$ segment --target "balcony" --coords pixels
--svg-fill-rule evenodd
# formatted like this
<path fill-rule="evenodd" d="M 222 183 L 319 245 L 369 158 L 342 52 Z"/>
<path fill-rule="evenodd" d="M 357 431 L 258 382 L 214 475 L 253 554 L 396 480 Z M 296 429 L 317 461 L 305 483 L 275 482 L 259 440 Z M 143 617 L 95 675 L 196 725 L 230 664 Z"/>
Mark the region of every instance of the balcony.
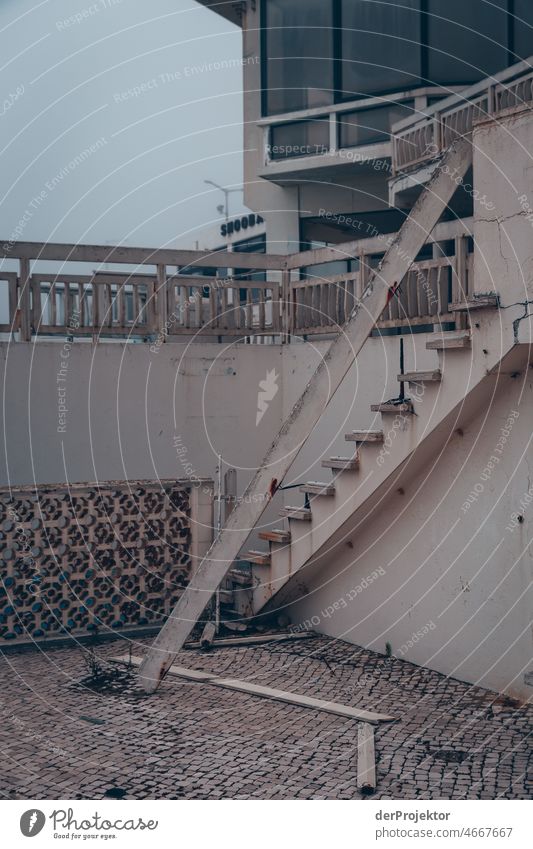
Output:
<path fill-rule="evenodd" d="M 411 204 L 422 186 L 429 180 L 439 158 L 456 138 L 471 133 L 474 123 L 504 110 L 533 103 L 533 56 L 499 73 L 465 89 L 428 108 L 423 118 L 412 116 L 397 122 L 392 129 L 392 175 L 389 202 L 393 205 Z"/>
<path fill-rule="evenodd" d="M 192 337 L 199 341 L 221 341 L 227 338 L 244 341 L 290 341 L 292 336 L 336 334 L 357 303 L 372 273 L 389 247 L 392 236 L 378 236 L 287 256 L 132 248 L 30 243 L 3 244 L 3 259 L 19 261 L 18 271 L 0 271 L 0 291 L 8 308 L 8 320 L 0 325 L 0 333 L 15 342 L 70 336 L 98 341 L 146 342 L 157 348 L 164 343 Z M 472 291 L 473 248 L 471 219 L 438 223 L 421 254 L 395 292 L 377 326 L 379 330 L 422 328 L 429 330 L 449 324 L 451 330 L 460 320 L 448 305 L 463 302 Z M 348 270 L 340 274 L 327 275 L 327 263 L 345 261 Z M 48 272 L 33 267 L 61 263 L 60 269 Z M 257 281 L 257 272 L 270 279 Z M 239 270 L 231 268 L 238 256 Z M 117 270 L 102 269 L 103 263 Z"/>
<path fill-rule="evenodd" d="M 258 176 L 280 184 L 296 179 L 329 178 L 341 179 L 354 176 L 354 164 L 358 167 L 357 173 L 376 171 L 390 172 L 392 152 L 390 126 L 401 117 L 409 115 L 420 119 L 420 103 L 426 104 L 429 98 L 445 98 L 451 89 L 418 88 L 387 96 L 375 97 L 262 118 L 257 123 L 263 134 L 263 167 Z"/>

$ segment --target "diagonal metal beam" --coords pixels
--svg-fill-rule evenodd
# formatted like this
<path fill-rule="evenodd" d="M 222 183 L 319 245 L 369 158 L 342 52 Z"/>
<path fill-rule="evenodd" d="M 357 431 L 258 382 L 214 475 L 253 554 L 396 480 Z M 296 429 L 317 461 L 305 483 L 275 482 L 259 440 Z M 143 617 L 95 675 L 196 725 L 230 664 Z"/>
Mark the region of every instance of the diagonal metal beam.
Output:
<path fill-rule="evenodd" d="M 447 153 L 398 233 L 349 318 L 333 342 L 266 454 L 243 498 L 231 514 L 227 524 L 213 544 L 143 660 L 139 670 L 141 684 L 147 692 L 153 692 L 165 676 L 192 629 L 225 576 L 268 504 L 269 495 L 281 482 L 359 353 L 391 296 L 426 241 L 460 183 L 472 161 L 471 142 L 461 138 Z"/>

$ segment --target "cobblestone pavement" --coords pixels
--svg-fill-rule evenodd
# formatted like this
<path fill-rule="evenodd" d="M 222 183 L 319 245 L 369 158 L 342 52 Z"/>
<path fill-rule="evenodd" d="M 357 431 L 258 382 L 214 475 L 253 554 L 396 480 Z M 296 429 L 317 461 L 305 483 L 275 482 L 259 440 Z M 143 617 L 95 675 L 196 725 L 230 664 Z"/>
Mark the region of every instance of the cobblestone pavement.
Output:
<path fill-rule="evenodd" d="M 357 723 L 333 715 L 169 676 L 154 696 L 144 696 L 136 686 L 135 672 L 119 671 L 105 660 L 128 650 L 128 644 L 121 640 L 95 648 L 105 675 L 90 678 L 81 648 L 63 648 L 10 653 L 2 658 L 1 727 L 3 762 L 0 792 L 1 798 L 103 798 L 108 795 L 127 798 L 359 799 L 356 787 Z M 378 787 L 374 798 L 397 799 L 531 798 L 533 782 L 532 733 L 533 709 L 408 663 L 385 657 L 329 638 L 319 637 L 307 640 L 251 647 L 218 649 L 207 654 L 189 650 L 180 653 L 178 664 L 392 714 L 398 721 L 380 726 L 376 733 Z M 145 646 L 135 641 L 132 653 L 141 654 Z"/>

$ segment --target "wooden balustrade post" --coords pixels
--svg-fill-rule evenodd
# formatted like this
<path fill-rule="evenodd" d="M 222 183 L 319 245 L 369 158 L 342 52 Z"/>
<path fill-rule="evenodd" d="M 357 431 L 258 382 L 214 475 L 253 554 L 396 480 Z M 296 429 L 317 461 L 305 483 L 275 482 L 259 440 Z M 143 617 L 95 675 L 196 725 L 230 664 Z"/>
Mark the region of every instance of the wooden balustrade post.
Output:
<path fill-rule="evenodd" d="M 20 317 L 20 337 L 21 341 L 30 341 L 31 337 L 31 315 L 30 296 L 31 274 L 30 260 L 22 257 L 19 261 L 19 285 L 20 297 L 19 301 Z"/>
<path fill-rule="evenodd" d="M 369 279 L 369 273 L 370 269 L 367 264 L 365 254 L 361 253 L 358 258 L 359 258 L 359 292 L 358 297 L 360 297 L 365 289 Z"/>
<path fill-rule="evenodd" d="M 282 344 L 287 344 L 290 340 L 290 335 L 293 330 L 293 321 L 291 303 L 290 270 L 284 269 L 282 273 L 281 300 L 282 316 L 281 315 L 282 331 Z"/>
<path fill-rule="evenodd" d="M 463 233 L 455 238 L 455 276 L 452 288 L 452 302 L 457 303 L 466 300 L 469 296 L 467 274 L 467 238 Z M 456 320 L 457 329 L 464 329 L 467 324 L 467 313 L 459 313 Z"/>
<path fill-rule="evenodd" d="M 437 150 L 432 154 L 434 155 L 438 152 L 442 152 L 442 131 L 441 116 L 440 112 L 437 112 L 434 117 L 432 130 L 433 138 L 433 144 Z"/>
<path fill-rule="evenodd" d="M 454 298 L 454 302 L 460 302 L 465 300 L 468 296 L 467 277 L 466 273 L 467 267 L 467 244 L 466 237 L 462 234 L 455 237 L 455 260 L 456 282 L 457 290 L 453 292 Z"/>
<path fill-rule="evenodd" d="M 226 522 L 233 511 L 235 507 L 237 496 L 237 470 L 234 468 L 229 468 L 224 475 L 224 521 Z"/>
<path fill-rule="evenodd" d="M 166 268 L 166 264 L 157 264 L 157 278 L 155 298 L 156 302 L 156 309 L 157 321 L 159 325 L 158 329 L 162 334 L 163 341 L 166 341 L 166 332 L 168 316 L 167 290 L 168 286 Z"/>
<path fill-rule="evenodd" d="M 487 95 L 487 111 L 489 115 L 495 114 L 496 110 L 496 85 L 489 85 Z"/>

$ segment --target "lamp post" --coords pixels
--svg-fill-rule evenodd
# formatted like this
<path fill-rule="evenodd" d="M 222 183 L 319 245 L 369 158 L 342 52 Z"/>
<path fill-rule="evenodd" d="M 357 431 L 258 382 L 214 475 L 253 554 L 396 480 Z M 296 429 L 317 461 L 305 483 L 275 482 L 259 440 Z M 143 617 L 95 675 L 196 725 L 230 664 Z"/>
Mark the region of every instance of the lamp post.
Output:
<path fill-rule="evenodd" d="M 229 194 L 236 192 L 243 192 L 243 187 L 232 188 L 228 188 L 221 185 L 209 179 L 205 179 L 204 183 L 212 186 L 216 188 L 224 193 L 224 211 L 226 223 L 228 222 L 229 218 Z"/>

